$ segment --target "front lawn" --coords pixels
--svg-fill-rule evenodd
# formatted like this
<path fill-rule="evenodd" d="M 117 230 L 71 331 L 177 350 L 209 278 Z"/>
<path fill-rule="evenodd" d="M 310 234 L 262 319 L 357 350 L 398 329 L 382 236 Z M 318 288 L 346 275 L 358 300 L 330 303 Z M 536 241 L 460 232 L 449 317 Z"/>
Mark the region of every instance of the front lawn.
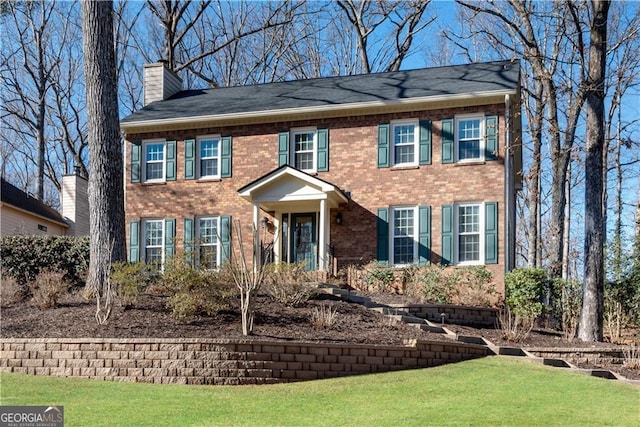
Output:
<path fill-rule="evenodd" d="M 66 426 L 185 425 L 303 426 L 312 425 L 384 426 L 407 425 L 524 425 L 529 426 L 564 425 L 630 426 L 640 424 L 640 388 L 615 382 L 503 358 L 490 357 L 434 368 L 289 384 L 265 386 L 192 386 L 135 384 L 9 374 L 0 375 L 0 405 L 64 405 Z"/>

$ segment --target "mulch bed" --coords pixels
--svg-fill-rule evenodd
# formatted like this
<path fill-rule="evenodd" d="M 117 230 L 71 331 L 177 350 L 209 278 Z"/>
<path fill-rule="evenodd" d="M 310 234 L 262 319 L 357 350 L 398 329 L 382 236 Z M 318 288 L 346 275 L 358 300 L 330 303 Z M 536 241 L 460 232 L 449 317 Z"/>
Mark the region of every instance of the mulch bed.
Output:
<path fill-rule="evenodd" d="M 286 306 L 262 294 L 257 298 L 254 334 L 245 338 L 241 332 L 241 319 L 239 310 L 227 310 L 212 316 L 194 316 L 184 320 L 176 320 L 165 306 L 166 297 L 159 295 L 145 295 L 135 308 L 126 309 L 116 304 L 108 323 L 102 326 L 97 325 L 94 317 L 96 301 L 84 299 L 80 293 L 66 295 L 55 308 L 40 310 L 29 302 L 2 301 L 0 324 L 0 336 L 6 338 L 175 338 L 179 337 L 192 338 L 244 339 L 263 340 L 350 343 L 363 343 L 385 345 L 401 345 L 407 340 L 417 339 L 450 342 L 448 338 L 436 333 L 431 333 L 400 323 L 392 322 L 380 314 L 355 303 L 348 303 L 329 295 L 319 295 L 296 307 Z M 482 329 L 453 325 L 444 325 L 458 334 L 481 336 L 498 345 L 529 347 L 611 347 L 611 343 L 587 343 L 565 340 L 557 333 L 552 331 L 534 330 L 523 342 L 511 343 L 505 340 L 498 329 Z M 314 325 L 312 320 L 315 312 L 330 307 L 337 312 L 335 324 L 330 328 Z M 630 370 L 617 365 L 597 367 L 619 372 L 627 378 L 640 379 L 640 370 Z M 405 297 L 396 297 L 388 295 L 368 295 L 384 303 L 407 302 Z M 587 369 L 596 366 L 582 366 Z"/>

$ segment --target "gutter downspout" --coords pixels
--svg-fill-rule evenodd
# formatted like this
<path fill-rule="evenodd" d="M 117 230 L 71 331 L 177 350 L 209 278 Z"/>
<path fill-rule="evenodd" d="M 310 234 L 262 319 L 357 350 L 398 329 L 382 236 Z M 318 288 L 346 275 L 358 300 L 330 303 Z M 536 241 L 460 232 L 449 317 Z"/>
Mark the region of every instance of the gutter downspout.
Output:
<path fill-rule="evenodd" d="M 505 97 L 505 156 L 504 160 L 505 164 L 505 272 L 511 271 L 515 266 L 515 201 L 513 168 L 512 143 L 511 139 L 512 127 L 511 97 L 508 93 Z"/>

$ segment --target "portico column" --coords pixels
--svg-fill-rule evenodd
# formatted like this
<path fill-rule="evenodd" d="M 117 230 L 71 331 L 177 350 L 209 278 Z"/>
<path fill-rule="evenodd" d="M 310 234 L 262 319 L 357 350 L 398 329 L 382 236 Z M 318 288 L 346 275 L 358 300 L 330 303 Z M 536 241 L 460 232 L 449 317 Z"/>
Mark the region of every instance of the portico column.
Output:
<path fill-rule="evenodd" d="M 262 263 L 260 245 L 260 240 L 259 235 L 260 231 L 259 226 L 259 205 L 254 203 L 253 206 L 253 228 L 252 232 L 253 248 L 255 255 L 254 257 L 256 265 L 253 266 L 255 272 L 257 268 Z"/>
<path fill-rule="evenodd" d="M 318 268 L 321 272 L 325 270 L 326 251 L 326 233 L 325 235 L 326 221 L 328 216 L 327 213 L 327 204 L 325 199 L 321 199 L 320 202 L 319 225 L 318 242 Z"/>

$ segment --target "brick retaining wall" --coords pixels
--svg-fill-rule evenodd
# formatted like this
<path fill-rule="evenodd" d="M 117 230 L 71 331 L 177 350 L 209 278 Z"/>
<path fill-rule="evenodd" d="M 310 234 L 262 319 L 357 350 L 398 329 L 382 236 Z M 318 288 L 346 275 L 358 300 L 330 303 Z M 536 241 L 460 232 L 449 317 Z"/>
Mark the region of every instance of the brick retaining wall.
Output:
<path fill-rule="evenodd" d="M 420 341 L 408 346 L 391 346 L 252 341 L 248 340 L 176 339 L 69 339 L 42 338 L 26 339 L 2 338 L 0 342 L 0 371 L 19 373 L 133 382 L 194 384 L 257 384 L 278 383 L 428 367 L 483 357 L 489 354 L 484 346 L 451 342 L 432 342 Z"/>
<path fill-rule="evenodd" d="M 526 348 L 528 352 L 538 357 L 557 359 L 562 359 L 574 364 L 583 365 L 587 364 L 597 366 L 604 364 L 617 364 L 622 365 L 625 359 L 625 348 L 618 346 L 613 346 L 609 347 L 590 347 L 558 348 L 551 347 L 543 348 Z"/>
<path fill-rule="evenodd" d="M 454 305 L 442 304 L 391 304 L 392 307 L 402 309 L 417 317 L 425 319 L 437 323 L 441 323 L 443 319 L 441 315 L 445 313 L 444 320 L 444 324 L 454 324 L 494 328 L 497 324 L 498 310 L 494 308 L 482 307 L 466 307 Z"/>

